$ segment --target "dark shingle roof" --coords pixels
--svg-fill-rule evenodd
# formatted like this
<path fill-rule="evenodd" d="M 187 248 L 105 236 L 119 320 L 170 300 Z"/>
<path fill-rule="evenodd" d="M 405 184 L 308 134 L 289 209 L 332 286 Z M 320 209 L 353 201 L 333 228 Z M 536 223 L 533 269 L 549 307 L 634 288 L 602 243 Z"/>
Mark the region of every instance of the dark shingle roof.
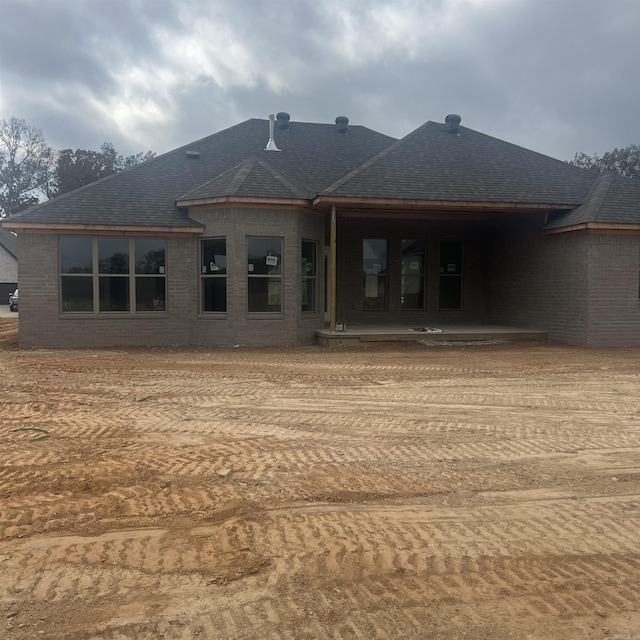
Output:
<path fill-rule="evenodd" d="M 571 210 L 551 217 L 547 230 L 589 222 L 640 224 L 640 182 L 626 178 L 601 176 L 586 170 L 460 126 L 458 135 L 448 133 L 446 125 L 429 121 L 399 141 L 364 127 L 350 126 L 348 135 L 337 132 L 335 125 L 291 122 L 288 130 L 275 130 L 275 141 L 281 152 L 265 151 L 269 128 L 267 120 L 251 119 L 107 178 L 13 216 L 12 221 L 29 223 L 159 227 L 200 227 L 175 202 L 213 199 L 227 196 L 282 199 L 343 198 L 554 205 Z M 198 159 L 189 158 L 187 151 L 198 151 Z"/>
<path fill-rule="evenodd" d="M 12 233 L 4 229 L 0 229 L 0 245 L 12 256 L 17 259 L 18 249 L 18 240 L 16 236 Z"/>
<path fill-rule="evenodd" d="M 289 130 L 275 132 L 275 140 L 281 152 L 263 151 L 269 136 L 268 120 L 251 119 L 129 169 L 37 206 L 12 218 L 15 222 L 183 227 L 199 225 L 174 206 L 177 199 L 254 156 L 263 157 L 274 170 L 294 181 L 306 185 L 316 193 L 388 146 L 395 139 L 361 126 L 350 126 L 348 134 L 337 133 L 335 125 L 290 122 Z M 200 159 L 187 158 L 187 150 L 198 150 Z M 262 181 L 265 177 L 256 169 L 255 177 Z M 249 189 L 252 183 L 247 181 L 245 189 Z"/>
<path fill-rule="evenodd" d="M 598 176 L 594 182 L 583 204 L 570 211 L 554 215 L 543 229 L 548 230 L 571 226 L 580 225 L 591 222 L 605 224 L 640 224 L 640 181 L 622 176 L 609 172 Z"/>
<path fill-rule="evenodd" d="M 312 199 L 316 193 L 308 187 L 284 175 L 272 167 L 269 163 L 255 157 L 248 160 L 190 192 L 180 197 L 177 201 L 188 201 L 214 199 L 228 196 L 269 198 L 276 199 Z"/>
<path fill-rule="evenodd" d="M 554 204 L 574 205 L 581 202 L 594 179 L 593 173 L 461 126 L 458 135 L 448 132 L 446 125 L 433 122 L 428 122 L 325 190 L 321 195 L 344 197 L 449 201 Z"/>

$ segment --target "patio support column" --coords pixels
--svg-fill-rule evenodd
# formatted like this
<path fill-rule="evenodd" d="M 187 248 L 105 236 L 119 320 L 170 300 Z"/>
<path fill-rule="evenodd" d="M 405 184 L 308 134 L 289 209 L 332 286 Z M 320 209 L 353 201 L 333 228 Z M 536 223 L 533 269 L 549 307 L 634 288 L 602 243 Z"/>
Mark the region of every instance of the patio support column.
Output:
<path fill-rule="evenodd" d="M 336 300 L 337 278 L 337 261 L 336 248 L 337 230 L 336 207 L 334 204 L 331 208 L 330 229 L 330 310 L 330 331 L 334 332 L 336 328 Z"/>

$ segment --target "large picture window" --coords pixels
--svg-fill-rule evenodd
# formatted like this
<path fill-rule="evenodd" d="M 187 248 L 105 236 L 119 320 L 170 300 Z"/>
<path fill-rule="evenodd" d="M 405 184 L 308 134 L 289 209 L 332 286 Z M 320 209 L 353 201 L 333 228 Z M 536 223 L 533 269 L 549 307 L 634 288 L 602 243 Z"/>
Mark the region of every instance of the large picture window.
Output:
<path fill-rule="evenodd" d="M 426 252 L 425 241 L 421 239 L 414 240 L 402 240 L 402 247 L 401 299 L 401 308 L 404 310 L 424 310 L 425 302 L 425 276 Z"/>
<path fill-rule="evenodd" d="M 442 310 L 460 310 L 462 306 L 463 250 L 462 241 L 450 240 L 440 242 L 440 262 L 439 285 L 439 308 Z"/>
<path fill-rule="evenodd" d="M 227 266 L 226 239 L 222 238 L 201 240 L 201 308 L 203 312 L 216 312 L 221 313 L 227 311 Z"/>
<path fill-rule="evenodd" d="M 302 240 L 302 285 L 301 289 L 302 293 L 302 299 L 301 308 L 303 313 L 315 313 L 317 309 L 317 242 Z"/>
<path fill-rule="evenodd" d="M 247 238 L 247 266 L 248 312 L 253 313 L 281 313 L 283 301 L 282 294 L 282 248 L 283 242 L 281 238 L 254 238 Z"/>
<path fill-rule="evenodd" d="M 363 239 L 363 290 L 364 295 L 363 310 L 386 310 L 387 306 L 387 239 Z"/>
<path fill-rule="evenodd" d="M 159 238 L 131 238 L 62 236 L 59 240 L 61 307 L 63 313 L 139 313 L 165 311 L 166 303 L 166 279 L 165 268 L 166 240 Z"/>

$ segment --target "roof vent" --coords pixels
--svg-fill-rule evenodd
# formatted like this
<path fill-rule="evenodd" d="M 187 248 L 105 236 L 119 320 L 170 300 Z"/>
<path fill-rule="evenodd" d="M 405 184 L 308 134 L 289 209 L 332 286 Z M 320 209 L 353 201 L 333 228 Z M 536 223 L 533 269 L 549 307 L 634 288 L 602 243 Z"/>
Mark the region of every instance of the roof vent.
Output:
<path fill-rule="evenodd" d="M 199 150 L 187 150 L 186 153 L 187 158 L 196 160 L 200 158 L 200 154 Z"/>
<path fill-rule="evenodd" d="M 290 114 L 283 112 L 279 112 L 276 116 L 277 123 L 278 129 L 283 130 L 289 130 L 289 126 Z"/>
<path fill-rule="evenodd" d="M 445 123 L 447 126 L 447 132 L 454 134 L 458 134 L 459 130 L 459 126 L 461 121 L 461 117 L 456 114 L 448 114 L 445 119 Z"/>
<path fill-rule="evenodd" d="M 266 151 L 280 151 L 275 142 L 274 137 L 274 126 L 275 114 L 269 114 L 269 140 L 265 148 Z"/>
<path fill-rule="evenodd" d="M 335 119 L 336 129 L 338 133 L 344 134 L 348 133 L 348 129 L 349 119 L 344 116 L 339 116 Z"/>

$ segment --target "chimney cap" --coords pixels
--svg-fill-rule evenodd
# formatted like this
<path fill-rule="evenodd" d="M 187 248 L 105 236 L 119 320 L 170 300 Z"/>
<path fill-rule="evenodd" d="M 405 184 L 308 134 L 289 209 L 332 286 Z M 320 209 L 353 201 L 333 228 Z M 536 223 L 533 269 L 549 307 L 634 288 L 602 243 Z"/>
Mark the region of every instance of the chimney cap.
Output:
<path fill-rule="evenodd" d="M 348 131 L 349 118 L 345 116 L 338 116 L 335 120 L 336 128 L 339 133 L 347 133 Z"/>
<path fill-rule="evenodd" d="M 445 123 L 447 126 L 447 130 L 451 133 L 458 133 L 459 126 L 461 121 L 461 117 L 456 114 L 448 114 L 445 119 Z"/>
<path fill-rule="evenodd" d="M 290 114 L 285 112 L 278 112 L 276 115 L 277 124 L 279 129 L 284 130 L 288 130 L 289 128 Z"/>

